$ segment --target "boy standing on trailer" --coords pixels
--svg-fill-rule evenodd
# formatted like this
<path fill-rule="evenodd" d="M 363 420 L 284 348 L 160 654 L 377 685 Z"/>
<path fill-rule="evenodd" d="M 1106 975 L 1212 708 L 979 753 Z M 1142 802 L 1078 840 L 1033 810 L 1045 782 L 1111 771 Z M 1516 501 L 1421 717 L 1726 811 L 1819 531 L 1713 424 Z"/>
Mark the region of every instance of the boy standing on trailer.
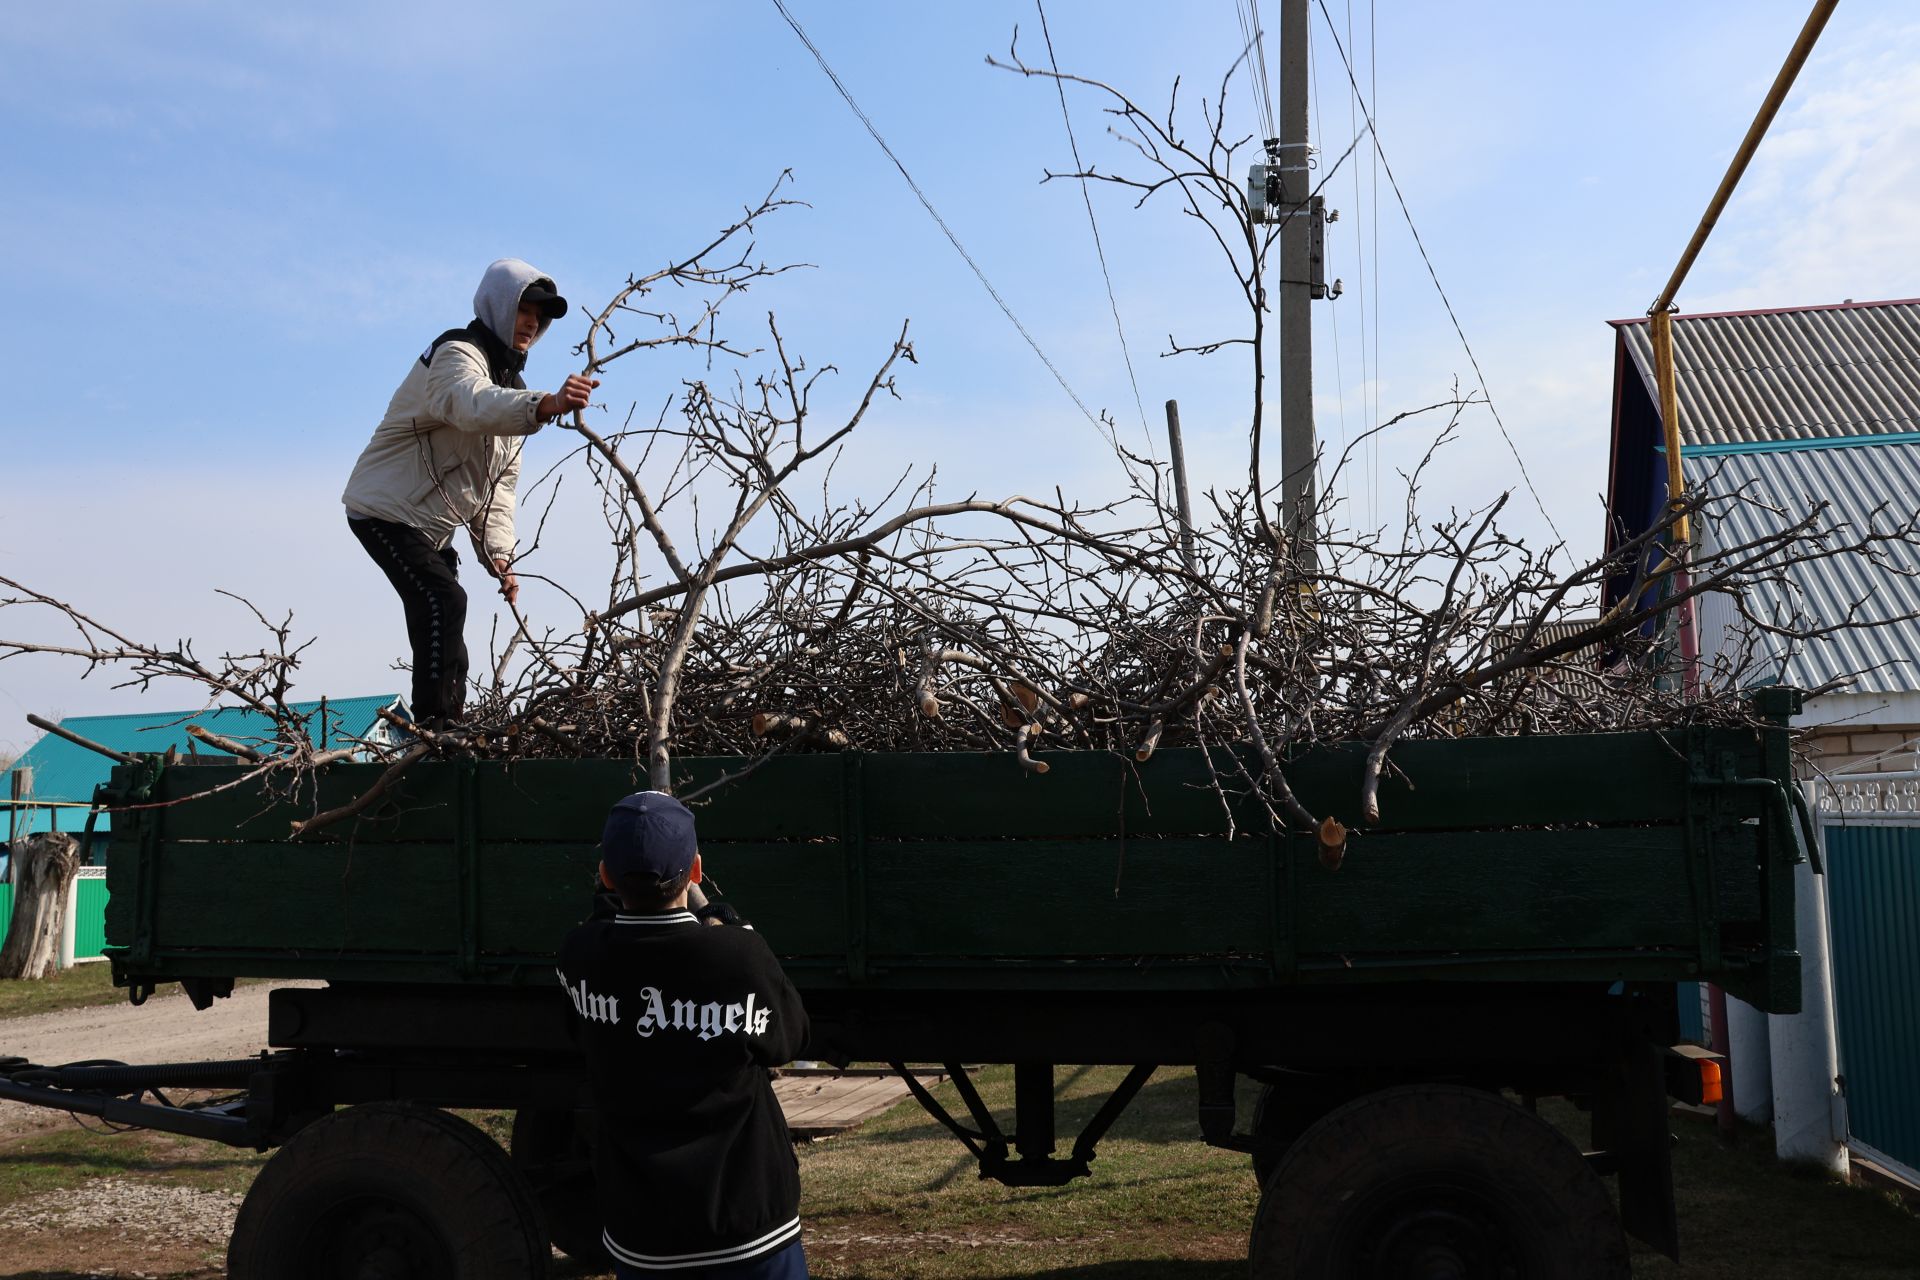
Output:
<path fill-rule="evenodd" d="M 508 258 L 490 264 L 474 297 L 475 319 L 440 335 L 413 361 L 355 466 L 342 497 L 350 529 L 401 597 L 412 656 L 412 715 L 430 729 L 457 724 L 463 713 L 468 657 L 463 636 L 468 597 L 458 580 L 454 535 L 464 528 L 509 605 L 517 601 L 515 510 L 522 441 L 552 419 L 586 406 L 598 380 L 571 374 L 556 393 L 526 389 L 522 373 L 531 347 L 569 307 L 552 279 L 521 260 Z"/>
<path fill-rule="evenodd" d="M 735 1280 L 804 1280 L 797 1162 L 768 1071 L 799 1056 L 809 1028 L 802 1001 L 765 942 L 751 927 L 708 927 L 687 908 L 689 887 L 702 879 L 694 819 L 685 806 L 662 792 L 630 794 L 614 806 L 602 831 L 600 877 L 620 898 L 624 911 L 590 920 L 570 933 L 559 952 L 559 976 L 573 1007 L 598 1115 L 595 1172 L 605 1243 L 622 1278 L 660 1275 Z"/>

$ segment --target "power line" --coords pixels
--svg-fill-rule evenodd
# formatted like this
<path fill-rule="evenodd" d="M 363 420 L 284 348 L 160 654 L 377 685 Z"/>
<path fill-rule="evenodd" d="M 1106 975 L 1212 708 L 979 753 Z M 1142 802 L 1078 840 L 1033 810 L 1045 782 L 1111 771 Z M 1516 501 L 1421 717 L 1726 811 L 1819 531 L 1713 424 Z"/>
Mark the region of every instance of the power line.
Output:
<path fill-rule="evenodd" d="M 1262 138 L 1271 138 L 1277 135 L 1277 126 L 1271 99 L 1270 82 L 1267 78 L 1263 48 L 1256 47 L 1261 43 L 1257 10 L 1253 10 L 1250 0 L 1235 0 L 1236 17 L 1242 34 L 1242 55 L 1251 62 L 1249 80 L 1255 107 L 1260 113 L 1263 126 Z"/>
<path fill-rule="evenodd" d="M 1380 394 L 1383 372 L 1380 350 L 1380 295 L 1379 206 L 1378 185 L 1380 153 L 1377 144 L 1373 150 L 1369 192 L 1371 243 L 1373 266 L 1373 404 L 1370 422 L 1376 423 L 1381 420 Z M 1369 39 L 1370 93 L 1376 106 L 1379 102 L 1377 74 L 1377 9 L 1375 0 L 1369 0 Z M 1372 508 L 1377 512 L 1379 501 L 1379 436 L 1369 438 L 1371 460 Z"/>
<path fill-rule="evenodd" d="M 1340 336 L 1342 314 L 1335 308 L 1334 300 L 1338 295 L 1330 292 L 1328 300 L 1332 319 L 1332 339 L 1335 361 L 1335 385 L 1340 428 L 1343 462 L 1349 445 L 1349 437 L 1344 398 L 1345 369 Z M 1326 119 L 1319 90 L 1318 71 L 1318 60 L 1309 40 L 1307 64 L 1309 70 L 1314 117 L 1320 133 L 1326 132 Z M 1357 135 L 1354 145 L 1358 143 Z"/>
<path fill-rule="evenodd" d="M 1272 103 L 1273 99 L 1270 74 L 1264 51 L 1264 32 L 1260 17 L 1259 0 L 1248 0 L 1249 20 L 1252 28 L 1253 44 L 1259 80 L 1263 97 L 1266 101 L 1269 121 L 1269 138 L 1278 134 L 1277 116 Z"/>
<path fill-rule="evenodd" d="M 896 168 L 920 202 L 999 308 L 1090 423 L 1105 433 L 1111 433 L 1081 399 L 993 285 L 872 122 L 782 0 L 773 0 L 775 7 L 818 63 L 846 103 Z"/>
<path fill-rule="evenodd" d="M 1386 175 L 1420 255 L 1479 382 L 1479 387 L 1494 420 L 1520 470 L 1524 482 L 1555 537 L 1564 540 L 1533 483 L 1525 463 L 1494 404 L 1482 370 L 1422 240 L 1382 145 L 1366 100 L 1361 94 L 1353 69 L 1324 0 L 1316 0 L 1347 72 L 1350 84 L 1373 135 L 1374 150 Z"/>
<path fill-rule="evenodd" d="M 1370 372 L 1368 345 L 1368 311 L 1367 294 L 1368 275 L 1365 230 L 1357 214 L 1364 207 L 1361 174 L 1357 165 L 1354 171 L 1354 202 L 1356 216 L 1350 220 L 1354 228 L 1357 278 L 1355 293 L 1359 314 L 1359 352 L 1362 369 L 1362 415 L 1369 423 L 1378 421 L 1377 390 Z M 1366 448 L 1370 458 L 1368 484 L 1368 521 L 1375 519 L 1374 489 L 1377 485 L 1377 454 L 1372 447 L 1376 438 L 1369 435 Z M 1349 126 L 1358 133 L 1356 97 L 1349 95 Z M 1347 0 L 1348 43 L 1354 45 L 1352 0 Z"/>
<path fill-rule="evenodd" d="M 1149 450 L 1153 451 L 1153 437 L 1145 419 L 1143 402 L 1125 334 L 1085 174 L 1073 129 L 1054 51 L 1042 0 L 1036 0 L 1043 32 L 1072 155 L 1082 194 L 1120 345 L 1135 400 L 1142 430 L 1147 438 Z"/>

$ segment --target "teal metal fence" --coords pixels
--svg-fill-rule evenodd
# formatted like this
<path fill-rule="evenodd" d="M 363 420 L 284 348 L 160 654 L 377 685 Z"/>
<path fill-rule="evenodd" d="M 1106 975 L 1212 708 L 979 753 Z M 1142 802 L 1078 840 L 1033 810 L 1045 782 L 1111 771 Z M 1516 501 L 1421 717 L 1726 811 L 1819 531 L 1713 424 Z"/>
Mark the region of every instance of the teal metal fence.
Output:
<path fill-rule="evenodd" d="M 1826 828 L 1827 882 L 1836 1017 L 1851 1132 L 1857 1141 L 1913 1169 L 1920 1168 L 1920 1035 L 1920 826 L 1833 824 Z"/>
<path fill-rule="evenodd" d="M 106 946 L 105 927 L 105 914 L 108 896 L 105 878 L 83 878 L 77 881 L 75 908 L 75 945 L 74 952 L 76 960 L 101 957 Z"/>
<path fill-rule="evenodd" d="M 102 955 L 106 944 L 104 919 L 108 894 L 105 880 L 98 878 L 82 878 L 76 884 L 75 959 L 95 958 Z M 0 884 L 0 944 L 4 941 L 10 927 L 14 889 L 11 885 Z"/>

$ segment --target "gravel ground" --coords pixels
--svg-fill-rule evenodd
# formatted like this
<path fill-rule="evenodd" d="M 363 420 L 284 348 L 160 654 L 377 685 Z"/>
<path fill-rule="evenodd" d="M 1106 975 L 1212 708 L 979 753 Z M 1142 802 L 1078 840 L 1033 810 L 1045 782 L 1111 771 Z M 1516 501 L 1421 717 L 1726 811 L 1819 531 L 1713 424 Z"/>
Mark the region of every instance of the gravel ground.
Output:
<path fill-rule="evenodd" d="M 16 1205 L 6 1220 L 8 1228 L 26 1231 L 82 1231 L 106 1227 L 141 1238 L 146 1244 L 225 1247 L 242 1199 L 241 1194 L 109 1177 L 31 1199 Z"/>

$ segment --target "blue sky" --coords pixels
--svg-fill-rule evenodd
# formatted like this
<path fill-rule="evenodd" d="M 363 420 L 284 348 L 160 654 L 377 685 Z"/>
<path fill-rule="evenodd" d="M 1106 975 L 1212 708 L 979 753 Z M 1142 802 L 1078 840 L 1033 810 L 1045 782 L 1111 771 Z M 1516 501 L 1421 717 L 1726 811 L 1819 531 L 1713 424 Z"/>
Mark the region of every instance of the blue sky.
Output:
<path fill-rule="evenodd" d="M 196 636 L 206 652 L 255 640 L 223 586 L 315 633 L 302 691 L 346 695 L 401 687 L 399 608 L 340 523 L 338 489 L 407 363 L 433 334 L 464 321 L 478 272 L 496 255 L 526 257 L 587 305 L 703 237 L 790 167 L 802 200 L 761 238 L 767 258 L 817 264 L 736 304 L 743 332 L 772 308 L 797 347 L 856 376 L 910 317 L 919 364 L 867 428 L 846 474 L 856 489 L 909 464 L 939 464 L 943 491 L 1110 493 L 1116 479 L 1088 425 L 984 294 L 772 7 L 741 4 L 384 5 L 96 4 L 18 8 L 0 33 L 0 225 L 17 285 L 0 321 L 14 382 L 0 406 L 0 572 L 43 586 L 144 637 Z M 1598 544 L 1614 317 L 1640 314 L 1657 291 L 1806 12 L 1803 0 L 1456 5 L 1364 0 L 1352 7 L 1353 51 L 1376 94 L 1381 141 L 1543 503 L 1578 551 Z M 890 5 L 791 0 L 792 9 L 1080 396 L 1140 432 L 1077 189 L 1037 181 L 1069 155 L 1053 88 L 988 68 L 1019 26 L 1023 53 L 1044 59 L 1032 4 Z M 1920 21 L 1893 0 L 1847 0 L 1681 298 L 1687 310 L 1913 296 L 1920 286 Z M 1364 150 L 1326 189 L 1341 213 L 1330 254 L 1350 293 L 1315 310 L 1318 424 L 1328 442 L 1474 378 L 1389 195 Z M 1186 340 L 1233 324 L 1229 280 L 1182 219 L 1096 191 L 1097 210 L 1150 421 L 1177 396 L 1202 483 L 1244 476 L 1245 376 L 1240 363 L 1158 359 L 1169 331 Z M 1054 2 L 1046 11 L 1061 62 L 1161 104 L 1174 77 L 1210 97 L 1240 41 L 1231 0 L 1177 6 Z M 21 716 L 193 704 L 191 690 L 130 695 L 50 659 L 0 664 L 0 746 L 30 738 Z M 1433 479 L 1432 502 L 1479 504 L 1519 479 L 1508 449 L 1480 414 Z M 1315 9 L 1315 140 L 1336 156 L 1353 134 L 1345 77 Z M 613 410 L 662 402 L 685 368 L 628 361 L 602 390 Z M 591 519 L 561 510 L 546 569 L 597 571 Z M 1083 153 L 1106 168 L 1125 161 L 1087 94 L 1069 96 Z M 551 386 L 569 369 L 577 312 L 534 352 L 529 381 Z M 1354 494 L 1360 515 L 1405 453 L 1389 441 Z M 1523 490 L 1510 508 L 1516 531 L 1540 535 L 1545 522 Z M 558 459 L 568 442 L 549 432 L 529 444 L 530 471 Z M 1250 133 L 1258 117 L 1240 81 L 1227 110 Z M 1348 0 L 1327 0 L 1345 40 Z"/>

